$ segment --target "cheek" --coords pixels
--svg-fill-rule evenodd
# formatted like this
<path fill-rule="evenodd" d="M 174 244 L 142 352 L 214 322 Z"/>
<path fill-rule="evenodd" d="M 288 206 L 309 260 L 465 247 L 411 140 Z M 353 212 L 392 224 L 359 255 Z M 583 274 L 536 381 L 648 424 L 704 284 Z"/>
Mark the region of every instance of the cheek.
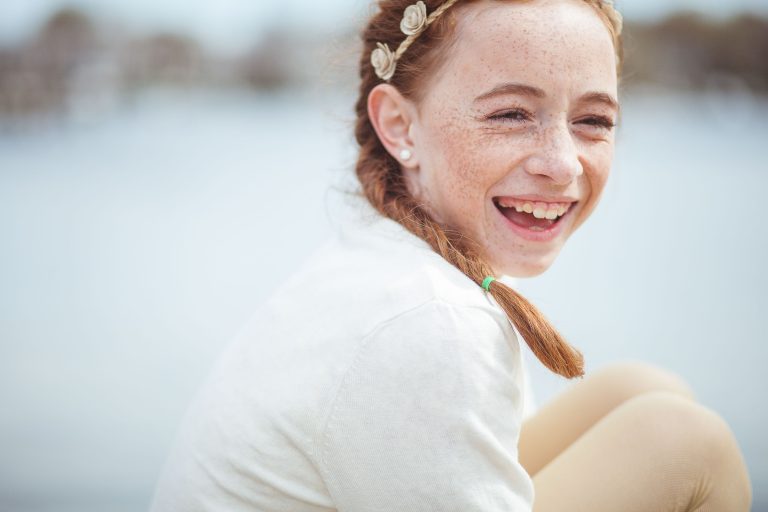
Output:
<path fill-rule="evenodd" d="M 430 193 L 436 200 L 436 206 L 451 213 L 446 220 L 453 223 L 477 216 L 482 205 L 488 185 L 487 163 L 486 158 L 477 141 L 472 138 L 470 127 L 456 123 L 445 124 L 436 132 L 437 136 L 431 146 L 436 150 L 436 157 L 432 162 L 430 185 Z"/>
<path fill-rule="evenodd" d="M 599 151 L 590 153 L 589 163 L 585 170 L 586 183 L 589 188 L 588 197 L 588 201 L 584 204 L 582 213 L 572 228 L 576 229 L 591 216 L 600 201 L 608 179 L 612 162 L 612 146 Z"/>
<path fill-rule="evenodd" d="M 588 178 L 591 190 L 596 199 L 600 196 L 604 188 L 609 177 L 613 158 L 613 145 L 595 154 L 591 161 L 588 173 Z"/>

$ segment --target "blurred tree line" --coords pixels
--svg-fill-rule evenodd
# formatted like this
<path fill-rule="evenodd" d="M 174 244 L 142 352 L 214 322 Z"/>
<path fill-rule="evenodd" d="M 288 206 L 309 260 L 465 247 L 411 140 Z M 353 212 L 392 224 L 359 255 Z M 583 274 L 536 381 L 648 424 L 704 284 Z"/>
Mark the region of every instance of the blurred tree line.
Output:
<path fill-rule="evenodd" d="M 669 87 L 689 89 L 702 89 L 738 86 L 758 94 L 768 94 L 768 19 L 749 14 L 744 14 L 725 20 L 711 20 L 693 12 L 680 12 L 656 23 L 646 24 L 628 23 L 625 30 L 625 42 L 626 56 L 625 79 L 628 85 L 639 83 L 651 83 Z"/>
<path fill-rule="evenodd" d="M 72 109 L 109 109 L 134 92 L 152 86 L 223 88 L 227 87 L 248 88 L 259 91 L 314 86 L 332 74 L 332 86 L 343 84 L 354 89 L 357 58 L 357 34 L 349 31 L 333 36 L 291 32 L 278 26 L 264 34 L 250 49 L 235 56 L 214 56 L 193 39 L 181 34 L 162 33 L 138 37 L 93 19 L 81 10 L 64 9 L 54 13 L 33 37 L 16 47 L 0 48 L 0 118 L 18 118 L 67 112 Z M 768 94 L 768 20 L 754 15 L 743 15 L 724 20 L 712 20 L 690 12 L 676 14 L 658 22 L 645 24 L 628 22 L 625 27 L 625 88 L 646 84 L 691 90 L 728 88 L 760 94 Z"/>

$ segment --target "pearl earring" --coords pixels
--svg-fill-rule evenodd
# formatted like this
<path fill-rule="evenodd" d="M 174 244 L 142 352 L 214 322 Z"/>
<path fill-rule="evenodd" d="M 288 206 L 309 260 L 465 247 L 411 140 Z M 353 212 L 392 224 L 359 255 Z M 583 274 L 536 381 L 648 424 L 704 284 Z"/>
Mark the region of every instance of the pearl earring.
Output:
<path fill-rule="evenodd" d="M 411 158 L 412 154 L 411 150 L 405 148 L 401 150 L 399 155 L 402 160 L 408 160 Z"/>

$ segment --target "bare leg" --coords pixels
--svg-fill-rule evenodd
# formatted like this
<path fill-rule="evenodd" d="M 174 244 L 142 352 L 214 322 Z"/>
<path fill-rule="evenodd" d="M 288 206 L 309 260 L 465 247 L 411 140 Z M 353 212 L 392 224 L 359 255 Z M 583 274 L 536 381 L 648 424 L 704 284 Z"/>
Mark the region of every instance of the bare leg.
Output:
<path fill-rule="evenodd" d="M 607 414 L 627 400 L 648 392 L 657 391 L 665 391 L 692 398 L 692 393 L 682 379 L 670 373 L 650 365 L 639 363 L 622 363 L 610 365 L 587 376 L 545 406 L 534 416 L 525 422 L 522 428 L 519 445 L 519 455 L 521 463 L 530 475 L 534 475 Z"/>
<path fill-rule="evenodd" d="M 650 392 L 636 397 L 613 409 L 534 476 L 535 495 L 534 512 L 584 511 L 589 512 L 649 512 L 682 511 L 716 512 L 748 512 L 752 500 L 748 475 L 739 449 L 728 426 L 714 413 L 690 400 L 668 392 Z"/>

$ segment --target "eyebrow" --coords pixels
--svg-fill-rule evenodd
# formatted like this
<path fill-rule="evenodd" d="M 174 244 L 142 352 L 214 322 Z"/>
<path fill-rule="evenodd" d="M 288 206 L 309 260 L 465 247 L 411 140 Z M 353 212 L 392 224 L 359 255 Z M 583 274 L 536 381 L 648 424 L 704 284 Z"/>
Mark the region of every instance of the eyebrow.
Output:
<path fill-rule="evenodd" d="M 512 94 L 542 98 L 546 97 L 545 91 L 539 88 L 529 85 L 520 83 L 510 82 L 498 85 L 486 92 L 475 98 L 474 102 L 477 102 L 501 95 Z M 578 99 L 578 103 L 602 103 L 618 111 L 621 110 L 618 101 L 611 95 L 605 92 L 591 91 L 584 94 Z"/>
<path fill-rule="evenodd" d="M 581 96 L 578 100 L 579 103 L 602 103 L 612 108 L 619 112 L 620 108 L 618 101 L 611 96 L 610 94 L 602 92 L 598 92 L 588 92 Z"/>
<path fill-rule="evenodd" d="M 524 84 L 511 82 L 501 84 L 475 98 L 474 102 L 476 102 L 501 95 L 510 94 L 516 94 L 526 96 L 531 96 L 539 98 L 543 98 L 547 95 L 542 89 L 532 86 Z"/>

